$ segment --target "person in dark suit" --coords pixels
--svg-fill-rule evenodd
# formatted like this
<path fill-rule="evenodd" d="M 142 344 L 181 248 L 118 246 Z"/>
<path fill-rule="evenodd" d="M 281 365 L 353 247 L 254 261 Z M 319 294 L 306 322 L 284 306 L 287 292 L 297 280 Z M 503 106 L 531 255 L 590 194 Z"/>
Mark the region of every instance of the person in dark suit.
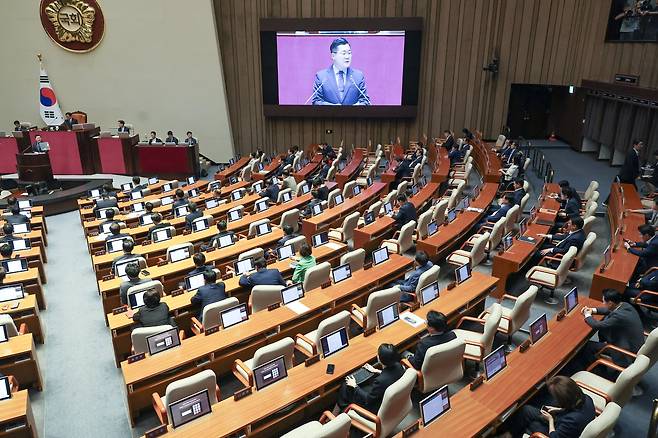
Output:
<path fill-rule="evenodd" d="M 11 214 L 4 216 L 5 221 L 12 224 L 18 224 L 29 223 L 30 219 L 26 216 L 20 213 L 20 207 L 16 204 L 11 207 Z"/>
<path fill-rule="evenodd" d="M 267 269 L 266 259 L 259 257 L 254 262 L 254 264 L 256 271 L 248 275 L 244 274 L 239 278 L 239 285 L 246 288 L 250 289 L 258 285 L 276 285 L 285 286 L 286 283 L 281 274 L 277 269 Z"/>
<path fill-rule="evenodd" d="M 21 122 L 18 120 L 16 120 L 12 123 L 14 123 L 14 129 L 12 129 L 16 132 L 17 131 L 25 131 L 28 129 L 22 126 L 21 127 Z"/>
<path fill-rule="evenodd" d="M 206 265 L 206 258 L 204 254 L 200 252 L 194 254 L 192 258 L 195 268 L 186 275 L 195 275 L 199 273 L 206 272 L 214 269 L 215 267 L 212 265 Z"/>
<path fill-rule="evenodd" d="M 172 143 L 177 145 L 179 142 L 178 138 L 176 138 L 171 130 L 167 132 L 167 136 L 165 140 L 165 143 Z"/>
<path fill-rule="evenodd" d="M 118 125 L 117 132 L 120 133 L 127 133 L 129 132 L 129 128 L 125 126 L 125 121 L 123 120 L 118 120 Z"/>
<path fill-rule="evenodd" d="M 640 159 L 639 155 L 644 143 L 638 140 L 634 140 L 632 148 L 628 151 L 623 164 L 619 171 L 618 176 L 621 183 L 635 184 L 635 180 L 641 175 L 640 163 Z"/>
<path fill-rule="evenodd" d="M 149 228 L 148 232 L 149 240 L 153 241 L 153 235 L 157 230 L 171 226 L 170 222 L 162 222 L 162 215 L 159 213 L 153 213 L 151 217 L 152 219 L 153 225 Z"/>
<path fill-rule="evenodd" d="M 13 250 L 13 249 L 12 245 L 8 243 L 5 243 L 0 246 L 0 255 L 2 259 L 8 259 L 12 258 Z"/>
<path fill-rule="evenodd" d="M 203 322 L 202 319 L 203 309 L 208 305 L 226 299 L 225 286 L 223 282 L 217 283 L 217 274 L 212 270 L 204 272 L 204 279 L 206 284 L 198 288 L 196 294 L 191 299 L 191 304 L 195 306 L 199 306 L 200 310 L 198 316 L 200 321 Z"/>
<path fill-rule="evenodd" d="M 287 224 L 282 227 L 284 234 L 284 236 L 280 239 L 278 240 L 276 246 L 279 247 L 283 246 L 290 240 L 295 238 L 299 236 L 296 232 L 295 234 L 293 227 Z"/>
<path fill-rule="evenodd" d="M 589 341 L 584 348 L 586 356 L 589 352 L 590 364 L 594 359 L 596 353 L 608 343 L 636 354 L 644 342 L 644 329 L 639 315 L 632 305 L 622 300 L 622 295 L 614 289 L 604 289 L 603 294 L 604 307 L 593 308 L 583 307 L 581 311 L 587 324 L 598 332 L 599 342 Z M 631 361 L 626 355 L 612 351 L 608 352 L 615 362 L 623 366 L 629 365 Z M 605 315 L 602 320 L 595 319 L 591 315 Z"/>
<path fill-rule="evenodd" d="M 576 382 L 569 377 L 558 375 L 549 379 L 546 386 L 552 400 L 541 409 L 528 403 L 508 419 L 504 426 L 510 430 L 502 437 L 521 437 L 525 434 L 541 433 L 552 438 L 578 438 L 587 425 L 596 418 L 596 412 L 592 398 L 583 392 Z"/>
<path fill-rule="evenodd" d="M 417 268 L 404 279 L 395 281 L 392 285 L 397 285 L 400 289 L 402 291 L 401 302 L 409 302 L 414 301 L 415 296 L 410 294 L 415 293 L 421 275 L 434 266 L 424 251 L 417 251 L 414 258 L 416 267 Z"/>
<path fill-rule="evenodd" d="M 395 189 L 404 178 L 408 178 L 412 176 L 413 170 L 411 166 L 411 161 L 409 158 L 405 157 L 397 166 L 395 169 L 395 176 L 394 181 L 390 184 L 391 190 Z"/>
<path fill-rule="evenodd" d="M 210 244 L 211 247 L 219 247 L 219 239 L 224 236 L 230 235 L 234 242 L 236 239 L 233 231 L 227 231 L 227 221 L 222 220 L 217 222 L 216 226 L 218 233 L 211 239 Z"/>
<path fill-rule="evenodd" d="M 3 235 L 1 236 L 0 237 L 0 243 L 9 243 L 14 240 L 18 240 L 21 238 L 13 236 L 14 230 L 13 224 L 9 223 L 10 222 L 5 222 L 2 227 L 3 231 Z"/>
<path fill-rule="evenodd" d="M 452 147 L 452 149 L 449 154 L 448 157 L 450 161 L 450 167 L 452 167 L 456 164 L 462 161 L 463 157 L 458 145 L 454 144 Z"/>
<path fill-rule="evenodd" d="M 32 152 L 35 153 L 44 153 L 46 152 L 47 142 L 43 142 L 41 136 L 36 134 L 35 139 L 35 140 L 32 144 Z"/>
<path fill-rule="evenodd" d="M 63 123 L 62 122 L 62 127 L 66 130 L 70 131 L 73 129 L 73 125 L 78 124 L 80 124 L 78 120 L 72 117 L 72 113 L 66 111 L 65 115 L 65 119 Z"/>
<path fill-rule="evenodd" d="M 280 190 L 278 185 L 273 183 L 275 182 L 271 178 L 266 181 L 266 188 L 259 193 L 260 196 L 269 198 L 270 202 L 275 203 L 277 202 L 278 196 Z"/>
<path fill-rule="evenodd" d="M 316 178 L 312 182 L 312 188 L 318 192 L 319 198 L 319 199 L 323 201 L 327 201 L 330 190 L 329 189 L 323 182 L 321 179 Z"/>
<path fill-rule="evenodd" d="M 317 174 L 316 178 L 317 178 L 323 181 L 326 180 L 329 171 L 331 167 L 331 161 L 329 158 L 325 158 L 327 159 L 324 159 L 320 169 Z"/>
<path fill-rule="evenodd" d="M 556 219 L 556 223 L 552 230 L 561 229 L 570 220 L 580 216 L 580 210 L 581 204 L 577 200 L 574 194 L 575 190 L 570 187 L 565 187 L 561 189 L 561 197 L 564 202 L 564 208 L 559 211 Z"/>
<path fill-rule="evenodd" d="M 328 158 L 332 160 L 336 158 L 337 157 L 336 153 L 331 145 L 327 143 L 323 143 L 318 146 L 318 152 L 322 154 L 325 159 Z"/>
<path fill-rule="evenodd" d="M 516 142 L 512 142 L 509 148 L 503 153 L 501 158 L 502 164 L 505 167 L 515 163 L 515 159 L 519 153 L 518 146 Z"/>
<path fill-rule="evenodd" d="M 110 231 L 109 235 L 106 236 L 105 241 L 119 239 L 127 239 L 125 238 L 133 239 L 130 235 L 125 233 L 121 233 L 121 228 L 119 224 L 115 222 L 115 223 L 111 224 L 110 227 Z"/>
<path fill-rule="evenodd" d="M 628 212 L 635 213 L 640 213 L 645 215 L 645 219 L 647 224 L 654 227 L 658 226 L 658 197 L 654 197 L 654 202 L 652 208 L 634 209 L 629 209 Z"/>
<path fill-rule="evenodd" d="M 148 141 L 148 144 L 161 144 L 163 143 L 161 139 L 157 137 L 155 130 L 150 132 L 150 137 Z"/>
<path fill-rule="evenodd" d="M 317 72 L 315 78 L 311 99 L 313 105 L 371 105 L 370 98 L 368 98 L 364 72 L 351 67 L 352 55 L 350 43 L 344 38 L 337 38 L 330 45 L 332 64 L 329 68 Z"/>
<path fill-rule="evenodd" d="M 319 191 L 315 189 L 311 191 L 312 198 L 305 208 L 302 213 L 302 216 L 307 217 L 309 217 L 313 215 L 313 207 L 318 204 L 322 204 L 322 199 L 321 201 L 320 196 Z"/>
<path fill-rule="evenodd" d="M 122 282 L 119 289 L 120 295 L 120 300 L 122 305 L 128 305 L 127 292 L 132 287 L 152 280 L 148 278 L 139 279 L 140 269 L 137 263 L 129 263 L 126 267 L 126 275 L 128 276 L 128 280 Z"/>
<path fill-rule="evenodd" d="M 658 266 L 658 240 L 655 236 L 655 230 L 653 226 L 645 224 L 638 227 L 638 230 L 642 237 L 642 242 L 634 242 L 626 240 L 624 245 L 628 252 L 632 253 L 640 258 L 635 269 L 636 274 L 640 274 L 653 267 Z"/>
<path fill-rule="evenodd" d="M 640 305 L 635 304 L 635 300 L 640 296 L 641 303 L 658 306 L 658 294 L 647 294 L 647 293 L 640 295 L 641 291 L 649 291 L 658 293 L 658 270 L 651 270 L 647 274 L 643 275 L 633 284 L 626 289 L 623 295 L 625 299 L 634 304 L 637 311 L 641 318 L 645 315 Z"/>
<path fill-rule="evenodd" d="M 111 267 L 111 273 L 116 274 L 116 264 L 129 259 L 137 257 L 132 253 L 134 249 L 134 244 L 132 240 L 127 239 L 122 242 L 123 255 L 114 258 Z"/>
<path fill-rule="evenodd" d="M 189 204 L 189 202 L 183 190 L 179 188 L 175 192 L 175 199 L 173 203 L 172 204 L 172 212 L 178 207 Z"/>
<path fill-rule="evenodd" d="M 455 333 L 448 328 L 447 322 L 447 318 L 443 313 L 432 310 L 427 313 L 427 327 L 428 335 L 421 338 L 416 347 L 415 353 L 407 356 L 408 360 L 415 369 L 420 370 L 422 366 L 427 350 L 432 347 L 457 339 Z"/>
<path fill-rule="evenodd" d="M 446 138 L 442 145 L 446 148 L 447 151 L 451 151 L 453 146 L 455 143 L 454 136 L 451 131 L 446 129 L 445 131 L 444 129 L 444 134 Z"/>
<path fill-rule="evenodd" d="M 103 198 L 112 197 L 116 198 L 117 194 L 117 192 L 112 186 L 110 183 L 107 183 L 102 186 L 102 195 L 101 195 Z"/>
<path fill-rule="evenodd" d="M 352 375 L 348 375 L 339 390 L 337 406 L 342 412 L 351 402 L 357 404 L 371 412 L 376 413 L 381 405 L 385 391 L 391 385 L 401 378 L 404 373 L 405 369 L 400 363 L 400 355 L 393 344 L 380 344 L 378 351 L 378 359 L 384 368 L 380 370 L 368 364 L 363 367 L 377 376 L 371 382 L 362 387 L 358 386 L 356 380 Z"/>
<path fill-rule="evenodd" d="M 144 302 L 144 306 L 140 307 L 136 312 L 129 310 L 125 313 L 130 317 L 141 327 L 150 327 L 164 325 L 176 326 L 174 319 L 169 314 L 169 308 L 167 304 L 160 301 L 160 293 L 154 289 L 146 291 L 143 297 Z"/>
<path fill-rule="evenodd" d="M 500 206 L 496 211 L 486 217 L 481 225 L 487 222 L 491 224 L 495 223 L 506 215 L 509 210 L 514 204 L 514 199 L 513 195 L 508 193 L 502 198 Z"/>
<path fill-rule="evenodd" d="M 283 158 L 282 163 L 282 168 L 288 165 L 292 165 L 294 161 L 295 157 L 295 153 L 293 152 L 292 148 L 289 148 L 288 151 L 287 155 Z"/>
<path fill-rule="evenodd" d="M 552 256 L 558 254 L 565 255 L 571 246 L 577 247 L 577 251 L 580 251 L 586 239 L 585 234 L 583 230 L 584 222 L 581 217 L 576 217 L 569 222 L 568 233 L 550 234 L 543 234 L 539 233 L 538 236 L 547 238 L 547 242 L 542 245 L 541 249 L 537 251 L 531 263 L 535 266 L 541 257 L 546 256 Z M 549 261 L 548 266 L 556 270 L 560 262 L 554 261 Z"/>
<path fill-rule="evenodd" d="M 191 131 L 187 131 L 186 134 L 185 143 L 188 145 L 196 145 L 198 144 L 198 140 L 194 137 L 193 138 L 193 134 Z"/>
<path fill-rule="evenodd" d="M 523 188 L 524 180 L 521 178 L 516 178 L 514 181 L 512 194 L 514 198 L 514 205 L 520 205 L 522 200 L 526 193 L 525 189 Z"/>
<path fill-rule="evenodd" d="M 416 209 L 412 203 L 408 201 L 405 194 L 397 194 L 397 201 L 399 208 L 397 212 L 392 216 L 395 221 L 395 228 L 400 229 L 406 224 L 411 221 L 417 221 L 417 213 Z"/>
<path fill-rule="evenodd" d="M 133 192 L 137 192 L 143 190 L 147 188 L 147 184 L 141 184 L 141 178 L 136 175 L 132 177 L 132 182 L 133 186 L 131 190 L 129 191 Z"/>
<path fill-rule="evenodd" d="M 193 201 L 188 204 L 188 205 L 190 212 L 190 213 L 186 215 L 185 220 L 186 228 L 191 230 L 192 228 L 192 222 L 197 219 L 202 217 L 203 216 L 203 212 L 199 210 L 197 204 Z"/>
<path fill-rule="evenodd" d="M 572 189 L 572 193 L 578 204 L 579 205 L 583 204 L 582 203 L 581 198 L 576 189 L 570 186 L 570 182 L 566 180 L 562 180 L 558 182 L 558 184 L 561 192 L 562 189 L 566 187 Z M 564 199 L 560 198 L 561 209 L 564 209 L 566 205 L 566 199 Z"/>

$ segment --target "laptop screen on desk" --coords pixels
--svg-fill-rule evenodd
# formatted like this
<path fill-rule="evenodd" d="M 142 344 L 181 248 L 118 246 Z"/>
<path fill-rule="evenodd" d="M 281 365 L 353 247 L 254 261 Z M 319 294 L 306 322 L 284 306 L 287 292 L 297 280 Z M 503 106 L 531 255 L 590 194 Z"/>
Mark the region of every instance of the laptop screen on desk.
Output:
<path fill-rule="evenodd" d="M 501 346 L 492 352 L 484 358 L 484 362 L 485 374 L 487 380 L 489 380 L 506 367 L 505 345 L 501 345 Z"/>
<path fill-rule="evenodd" d="M 144 211 L 144 203 L 140 202 L 132 204 L 132 211 L 135 212 L 140 212 Z"/>
<path fill-rule="evenodd" d="M 180 345 L 180 341 L 178 328 L 174 327 L 160 333 L 149 336 L 146 339 L 150 356 L 162 352 Z"/>
<path fill-rule="evenodd" d="M 331 273 L 333 280 L 334 284 L 338 283 L 351 277 L 351 269 L 349 264 L 344 264 L 336 268 L 332 269 Z"/>
<path fill-rule="evenodd" d="M 322 352 L 323 357 L 326 358 L 331 355 L 347 347 L 349 343 L 346 329 L 343 327 L 338 330 L 331 333 L 321 338 L 320 341 Z"/>
<path fill-rule="evenodd" d="M 438 284 L 436 281 L 421 289 L 420 299 L 421 305 L 425 305 L 437 298 L 438 298 L 439 294 L 439 289 Z"/>
<path fill-rule="evenodd" d="M 9 339 L 7 328 L 7 326 L 5 325 L 0 325 L 0 343 L 3 343 L 8 341 Z"/>
<path fill-rule="evenodd" d="M 217 207 L 219 204 L 219 200 L 218 200 L 214 198 L 210 198 L 212 199 L 208 199 L 205 201 L 205 205 L 207 209 L 211 209 Z"/>
<path fill-rule="evenodd" d="M 209 228 L 210 224 L 209 225 L 209 220 L 206 218 L 202 218 L 195 220 L 192 224 L 192 228 L 193 232 L 197 232 L 205 230 Z"/>
<path fill-rule="evenodd" d="M 301 283 L 297 283 L 285 288 L 281 290 L 283 304 L 286 305 L 290 303 L 298 300 L 304 297 L 303 287 Z"/>
<path fill-rule="evenodd" d="M 253 193 L 257 193 L 261 191 L 262 191 L 263 187 L 262 182 L 260 181 L 252 184 L 252 187 Z"/>
<path fill-rule="evenodd" d="M 386 247 L 382 247 L 372 252 L 373 267 L 388 260 L 389 258 L 388 248 Z"/>
<path fill-rule="evenodd" d="M 10 241 L 12 246 L 13 250 L 16 251 L 26 250 L 31 248 L 31 244 L 30 240 L 26 239 L 15 239 Z"/>
<path fill-rule="evenodd" d="M 11 397 L 11 386 L 9 380 L 9 378 L 5 376 L 5 377 L 0 378 L 0 400 L 10 399 Z"/>
<path fill-rule="evenodd" d="M 225 329 L 248 320 L 248 312 L 247 305 L 248 304 L 244 303 L 228 309 L 220 313 L 220 317 L 222 326 Z"/>
<path fill-rule="evenodd" d="M 22 234 L 29 233 L 31 229 L 31 227 L 29 223 L 25 223 L 21 224 L 14 224 L 14 234 Z"/>
<path fill-rule="evenodd" d="M 374 214 L 372 211 L 368 211 L 364 213 L 364 224 L 367 225 L 368 225 L 374 222 L 375 220 Z"/>
<path fill-rule="evenodd" d="M 186 259 L 190 257 L 190 253 L 189 248 L 185 247 L 186 248 L 180 248 L 169 252 L 169 257 L 172 263 L 180 261 Z"/>
<path fill-rule="evenodd" d="M 255 203 L 256 210 L 257 212 L 261 212 L 266 211 L 269 207 L 268 203 L 268 199 L 264 199 L 259 201 Z"/>
<path fill-rule="evenodd" d="M 428 236 L 433 236 L 438 230 L 438 225 L 436 221 L 434 220 L 428 224 Z"/>
<path fill-rule="evenodd" d="M 149 225 L 153 223 L 152 216 L 150 213 L 148 213 L 139 217 L 140 226 L 141 225 Z"/>
<path fill-rule="evenodd" d="M 209 396 L 207 388 L 201 391 L 170 404 L 168 408 L 171 416 L 173 429 L 198 418 L 207 414 L 211 413 L 211 409 Z"/>
<path fill-rule="evenodd" d="M 224 248 L 234 244 L 233 237 L 233 236 L 229 234 L 221 236 L 218 240 L 219 240 L 219 246 L 220 248 Z"/>
<path fill-rule="evenodd" d="M 285 361 L 283 356 L 273 360 L 255 368 L 254 368 L 253 372 L 256 389 L 261 390 L 270 385 L 278 381 L 287 377 L 287 371 Z"/>
<path fill-rule="evenodd" d="M 339 195 L 335 196 L 334 201 L 335 206 L 337 206 L 343 203 L 344 201 L 344 199 L 342 195 L 341 194 L 337 194 Z"/>
<path fill-rule="evenodd" d="M 276 249 L 278 258 L 279 262 L 280 261 L 287 259 L 291 257 L 295 254 L 294 248 L 292 244 L 288 244 L 283 246 Z"/>
<path fill-rule="evenodd" d="M 137 200 L 143 198 L 143 194 L 142 191 L 134 191 L 136 192 L 131 192 L 130 195 L 131 200 Z"/>
<path fill-rule="evenodd" d="M 202 272 L 192 275 L 186 276 L 184 282 L 185 280 L 185 287 L 188 291 L 197 289 L 205 284 L 204 273 Z"/>
<path fill-rule="evenodd" d="M 238 220 L 241 219 L 242 214 L 242 210 L 240 209 L 233 209 L 235 210 L 230 210 L 227 215 L 228 221 L 229 222 L 233 222 Z"/>
<path fill-rule="evenodd" d="M 566 313 L 568 313 L 572 311 L 578 304 L 578 292 L 577 287 L 574 287 L 566 294 L 564 298 L 565 304 L 565 309 Z"/>
<path fill-rule="evenodd" d="M 116 263 L 115 266 L 115 275 L 119 277 L 121 277 L 125 279 L 127 278 L 126 273 L 126 269 L 129 264 L 133 263 L 138 264 L 138 258 L 136 257 L 134 258 L 127 259 Z"/>
<path fill-rule="evenodd" d="M 163 192 L 167 192 L 172 190 L 173 187 L 171 183 L 167 183 L 163 185 Z"/>
<path fill-rule="evenodd" d="M 100 197 L 101 195 L 101 193 L 100 189 L 93 189 L 89 191 L 89 193 L 90 197 L 95 198 Z"/>
<path fill-rule="evenodd" d="M 290 192 L 286 192 L 282 194 L 282 203 L 284 203 L 289 202 L 292 198 L 292 196 Z"/>
<path fill-rule="evenodd" d="M 127 239 L 125 238 L 119 238 L 115 239 L 107 240 L 106 244 L 106 248 L 108 253 L 112 253 L 122 251 L 123 247 L 123 241 Z"/>
<path fill-rule="evenodd" d="M 153 242 L 156 243 L 172 239 L 171 230 L 167 228 L 165 229 L 156 230 L 153 234 Z"/>
<path fill-rule="evenodd" d="M 456 218 L 457 216 L 457 212 L 454 208 L 447 211 L 447 217 L 448 223 L 449 223 L 453 222 Z"/>
<path fill-rule="evenodd" d="M 159 180 L 157 177 L 153 177 L 148 179 L 148 183 L 149 185 L 156 184 L 160 181 Z"/>
<path fill-rule="evenodd" d="M 532 344 L 534 344 L 540 340 L 548 331 L 547 317 L 545 313 L 539 317 L 529 325 L 530 335 Z"/>
<path fill-rule="evenodd" d="M 328 232 L 321 232 L 323 233 L 319 233 L 312 236 L 313 247 L 317 247 L 322 245 L 328 243 Z"/>
<path fill-rule="evenodd" d="M 31 200 L 18 200 L 18 203 L 19 209 L 30 209 L 33 205 Z"/>
<path fill-rule="evenodd" d="M 174 200 L 173 197 L 169 196 L 168 196 L 161 198 L 161 205 L 163 206 L 173 204 Z"/>
<path fill-rule="evenodd" d="M 187 192 L 189 198 L 190 196 L 191 198 L 199 196 L 199 191 L 197 188 L 193 188 Z"/>
<path fill-rule="evenodd" d="M 270 233 L 272 229 L 269 223 L 258 224 L 256 232 L 257 236 L 259 236 Z"/>
<path fill-rule="evenodd" d="M 322 213 L 322 205 L 320 204 L 314 204 L 312 208 L 312 215 L 314 216 L 318 215 Z"/>
<path fill-rule="evenodd" d="M 187 205 L 183 205 L 175 208 L 174 213 L 175 217 L 179 217 L 187 215 L 189 213 L 189 209 Z"/>
<path fill-rule="evenodd" d="M 424 399 L 420 401 L 420 408 L 423 427 L 425 427 L 450 409 L 450 403 L 448 387 L 447 384 Z"/>
<path fill-rule="evenodd" d="M 123 191 L 128 191 L 132 189 L 133 187 L 132 183 L 125 183 L 121 185 L 122 192 Z"/>
<path fill-rule="evenodd" d="M 2 264 L 7 274 L 15 273 L 29 270 L 28 267 L 27 259 L 20 258 L 18 259 L 14 259 L 2 260 Z"/>
<path fill-rule="evenodd" d="M 235 262 L 234 267 L 236 275 L 241 275 L 254 269 L 253 260 L 253 258 L 249 257 L 251 258 L 246 258 Z"/>
<path fill-rule="evenodd" d="M 24 298 L 24 292 L 22 284 L 11 284 L 13 285 L 8 285 L 0 287 L 0 302 L 4 302 L 9 301 L 16 300 Z"/>
<path fill-rule="evenodd" d="M 353 196 L 356 196 L 360 194 L 361 192 L 361 187 L 359 185 L 355 185 L 353 189 Z"/>
<path fill-rule="evenodd" d="M 383 206 L 385 215 L 386 214 L 390 214 L 389 213 L 393 212 L 393 208 L 391 202 L 386 202 Z"/>
<path fill-rule="evenodd" d="M 398 304 L 397 302 L 389 305 L 377 311 L 377 315 L 378 327 L 380 330 L 398 320 L 399 316 Z"/>
<path fill-rule="evenodd" d="M 130 306 L 132 310 L 142 307 L 144 304 L 144 294 L 149 290 L 141 290 L 139 291 L 134 293 L 128 294 L 128 301 Z"/>
<path fill-rule="evenodd" d="M 519 233 L 520 235 L 524 235 L 527 229 L 527 218 L 523 218 L 519 223 Z"/>
<path fill-rule="evenodd" d="M 471 270 L 470 265 L 471 264 L 467 263 L 457 268 L 455 272 L 456 278 L 457 283 L 460 284 L 465 281 L 471 277 Z"/>
<path fill-rule="evenodd" d="M 236 190 L 232 192 L 231 193 L 231 199 L 234 201 L 236 201 L 242 198 L 242 193 L 240 190 Z"/>

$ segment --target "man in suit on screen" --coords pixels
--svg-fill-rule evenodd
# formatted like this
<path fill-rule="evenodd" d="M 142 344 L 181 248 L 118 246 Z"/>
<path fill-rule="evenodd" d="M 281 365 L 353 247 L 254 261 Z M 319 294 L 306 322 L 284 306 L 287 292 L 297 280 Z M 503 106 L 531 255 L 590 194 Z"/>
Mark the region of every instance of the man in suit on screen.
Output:
<path fill-rule="evenodd" d="M 365 77 L 362 71 L 351 68 L 352 55 L 350 43 L 344 38 L 337 38 L 332 42 L 330 49 L 332 64 L 329 68 L 316 72 L 313 93 L 311 97 L 313 105 L 371 105 L 370 99 L 367 94 Z"/>

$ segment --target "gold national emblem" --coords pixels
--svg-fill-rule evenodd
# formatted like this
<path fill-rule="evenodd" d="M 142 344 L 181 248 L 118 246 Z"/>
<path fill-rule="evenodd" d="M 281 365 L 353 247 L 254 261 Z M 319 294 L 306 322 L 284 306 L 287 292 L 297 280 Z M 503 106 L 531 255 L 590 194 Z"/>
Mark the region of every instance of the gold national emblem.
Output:
<path fill-rule="evenodd" d="M 56 0 L 48 4 L 44 10 L 49 20 L 53 25 L 58 40 L 63 43 L 77 42 L 82 43 L 92 43 L 93 29 L 96 13 L 94 7 L 81 0 Z"/>

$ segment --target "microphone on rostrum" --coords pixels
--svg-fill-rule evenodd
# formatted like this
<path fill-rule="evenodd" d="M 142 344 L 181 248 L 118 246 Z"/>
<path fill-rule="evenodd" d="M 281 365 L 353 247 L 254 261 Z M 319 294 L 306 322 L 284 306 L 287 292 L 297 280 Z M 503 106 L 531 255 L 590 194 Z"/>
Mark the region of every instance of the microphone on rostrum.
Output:
<path fill-rule="evenodd" d="M 323 86 L 327 79 L 325 79 L 316 87 L 315 87 L 313 92 L 309 97 L 304 103 L 304 105 L 308 103 L 316 94 Z"/>
<path fill-rule="evenodd" d="M 354 75 L 350 74 L 350 78 L 353 83 L 358 90 L 362 97 L 363 96 L 367 101 L 369 106 L 370 105 L 371 105 L 370 99 L 368 97 L 361 89 L 357 84 L 353 78 L 353 76 Z"/>

